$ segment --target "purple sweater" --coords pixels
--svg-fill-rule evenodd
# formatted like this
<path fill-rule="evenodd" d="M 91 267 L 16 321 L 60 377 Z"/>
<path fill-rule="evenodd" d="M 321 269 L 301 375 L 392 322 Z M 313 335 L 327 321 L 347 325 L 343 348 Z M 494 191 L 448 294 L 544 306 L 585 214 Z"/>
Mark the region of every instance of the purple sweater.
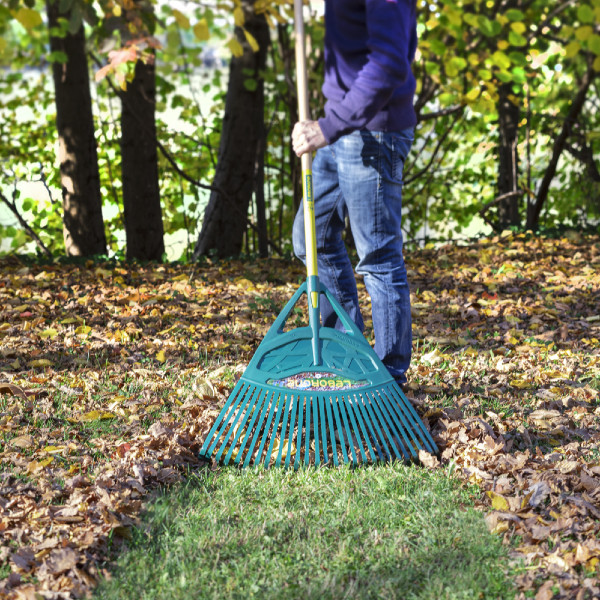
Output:
<path fill-rule="evenodd" d="M 417 45 L 415 0 L 325 0 L 325 78 L 322 90 L 327 101 L 325 107 L 325 117 L 319 119 L 319 124 L 327 141 L 331 144 L 343 135 L 359 129 L 394 132 L 416 126 L 416 118 L 413 101 L 416 84 L 411 65 Z"/>

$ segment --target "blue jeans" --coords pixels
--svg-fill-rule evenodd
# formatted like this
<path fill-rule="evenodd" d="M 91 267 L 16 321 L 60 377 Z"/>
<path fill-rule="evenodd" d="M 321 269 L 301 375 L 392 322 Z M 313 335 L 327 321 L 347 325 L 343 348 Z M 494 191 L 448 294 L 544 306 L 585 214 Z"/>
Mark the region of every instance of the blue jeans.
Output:
<path fill-rule="evenodd" d="M 406 372 L 411 360 L 412 334 L 410 296 L 402 250 L 403 242 L 401 230 L 402 172 L 405 160 L 413 142 L 415 132 L 411 129 L 395 133 L 357 131 L 342 137 L 334 143 L 317 151 L 313 164 L 313 176 L 318 266 L 320 280 L 334 295 L 362 332 L 364 325 L 358 302 L 357 289 L 353 269 L 342 238 L 346 216 L 348 216 L 359 260 L 355 271 L 363 276 L 372 304 L 372 316 L 375 339 L 375 352 L 399 384 L 406 382 Z M 293 231 L 294 251 L 301 260 L 305 259 L 304 216 L 302 206 L 296 216 Z M 341 328 L 338 317 L 327 300 L 322 296 L 321 311 L 324 326 Z"/>

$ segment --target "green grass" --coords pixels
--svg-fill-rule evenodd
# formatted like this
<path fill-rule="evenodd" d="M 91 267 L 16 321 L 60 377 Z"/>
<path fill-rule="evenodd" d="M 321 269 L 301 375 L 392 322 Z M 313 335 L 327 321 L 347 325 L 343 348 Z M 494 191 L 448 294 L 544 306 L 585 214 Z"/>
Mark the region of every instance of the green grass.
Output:
<path fill-rule="evenodd" d="M 514 597 L 514 589 L 509 582 L 507 553 L 498 539 L 488 533 L 481 513 L 474 511 L 468 491 L 460 487 L 445 471 L 435 472 L 397 464 L 354 469 L 258 470 L 241 471 L 230 469 L 196 475 L 186 486 L 158 498 L 144 518 L 145 528 L 136 530 L 129 548 L 112 567 L 112 579 L 101 582 L 95 597 L 103 600 L 192 599 L 228 598 L 293 599 L 391 598 L 406 599 L 501 599 Z"/>

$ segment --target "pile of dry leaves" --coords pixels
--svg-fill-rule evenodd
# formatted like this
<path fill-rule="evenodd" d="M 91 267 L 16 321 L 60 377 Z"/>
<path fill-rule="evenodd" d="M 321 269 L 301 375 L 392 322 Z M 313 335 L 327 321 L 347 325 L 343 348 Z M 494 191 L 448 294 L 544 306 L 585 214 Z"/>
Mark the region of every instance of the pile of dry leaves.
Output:
<path fill-rule="evenodd" d="M 104 559 L 130 537 L 144 501 L 157 487 L 177 482 L 198 466 L 196 453 L 230 388 L 303 273 L 298 267 L 281 261 L 130 268 L 121 264 L 31 265 L 8 259 L 0 265 L 0 598 L 81 598 L 93 587 Z M 533 589 L 537 599 L 599 597 L 600 438 L 600 239 L 592 238 L 550 240 L 510 236 L 463 247 L 452 246 L 416 252 L 407 257 L 413 293 L 415 351 L 409 392 L 442 449 L 441 467 L 451 466 L 456 476 L 481 488 L 480 503 L 491 531 L 502 536 L 526 565 L 516 581 L 522 595 Z M 438 458 L 422 456 L 427 467 L 440 469 Z"/>

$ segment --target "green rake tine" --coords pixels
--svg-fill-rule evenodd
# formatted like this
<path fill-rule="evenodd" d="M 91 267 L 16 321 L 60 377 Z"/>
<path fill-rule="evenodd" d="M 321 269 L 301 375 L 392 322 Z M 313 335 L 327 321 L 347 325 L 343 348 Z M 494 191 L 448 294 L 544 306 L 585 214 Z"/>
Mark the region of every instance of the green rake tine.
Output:
<path fill-rule="evenodd" d="M 216 437 L 210 445 L 210 441 L 221 423 L 224 421 L 223 431 L 225 429 L 227 421 L 224 417 L 229 414 L 229 407 L 235 402 L 236 406 L 243 398 L 239 393 L 240 389 L 246 384 L 241 381 L 236 384 L 236 385 L 229 399 L 224 406 L 212 427 L 201 449 L 200 454 L 206 456 L 211 454 L 219 440 L 219 436 Z"/>
<path fill-rule="evenodd" d="M 313 400 L 314 404 L 313 411 L 313 426 L 315 438 L 315 466 L 319 466 L 320 462 L 319 436 L 319 409 L 323 405 L 319 401 L 318 395 Z"/>
<path fill-rule="evenodd" d="M 289 399 L 286 403 L 282 425 L 281 432 L 281 441 L 279 445 L 279 451 L 275 462 L 275 466 L 280 466 L 281 462 L 281 458 L 283 450 L 283 443 L 285 439 L 285 432 L 287 428 L 287 424 L 289 416 L 289 409 L 292 402 L 294 398 L 293 394 L 289 394 Z"/>
<path fill-rule="evenodd" d="M 338 405 L 338 401 L 332 401 L 333 406 L 333 410 L 335 417 L 337 425 L 337 430 L 339 434 L 340 438 L 340 444 L 344 460 L 344 464 L 347 464 L 349 461 L 346 449 L 346 446 L 342 429 L 343 425 L 339 414 Z"/>
<path fill-rule="evenodd" d="M 352 396 L 349 392 L 345 399 L 344 406 L 347 412 L 350 419 L 358 447 L 360 451 L 360 455 L 363 460 L 363 462 L 367 462 L 367 456 L 365 452 L 364 444 L 362 442 L 362 437 L 361 433 L 364 434 L 358 426 L 354 417 L 354 407 L 352 404 Z"/>
<path fill-rule="evenodd" d="M 255 429 L 254 434 L 249 447 L 247 456 L 242 467 L 243 468 L 247 467 L 251 459 L 255 445 L 259 435 L 268 409 L 271 417 L 274 406 L 272 401 L 273 393 L 269 391 L 265 391 L 265 399 L 260 417 Z M 260 459 L 262 448 L 262 444 L 256 457 L 255 463 L 260 461 Z M 269 401 L 269 397 L 271 397 L 271 401 Z M 267 429 L 268 431 L 268 424 Z"/>
<path fill-rule="evenodd" d="M 407 461 L 407 455 L 401 447 L 402 456 L 400 455 L 393 438 L 388 429 L 387 421 L 381 411 L 380 405 L 378 404 L 376 396 L 372 391 L 367 394 L 372 409 L 377 416 L 377 420 L 383 433 L 380 439 L 384 444 L 388 453 L 389 459 L 393 458 L 394 453 L 398 459 L 399 458 Z M 386 441 L 386 435 L 389 442 L 390 442 L 389 447 Z"/>
<path fill-rule="evenodd" d="M 391 458 L 392 454 L 386 443 L 384 434 L 380 426 L 379 421 L 375 414 L 374 410 L 371 406 L 370 398 L 368 396 L 365 392 L 359 392 L 360 396 L 364 403 L 365 409 L 370 417 L 367 421 L 372 431 L 372 424 L 376 428 L 377 432 L 373 437 L 375 443 L 377 448 L 377 453 L 380 458 L 380 460 L 385 461 L 388 457 Z M 384 448 L 381 448 L 382 444 Z"/>
<path fill-rule="evenodd" d="M 371 446 L 368 435 L 364 427 L 363 418 L 360 411 L 359 402 L 355 394 L 350 397 L 350 402 L 355 414 L 356 414 L 356 419 L 360 427 L 361 433 L 362 431 L 362 436 L 367 446 L 370 456 L 374 457 L 374 452 Z M 365 454 L 362 445 L 361 448 L 361 454 L 365 462 L 369 462 Z"/>
<path fill-rule="evenodd" d="M 320 419 L 321 425 L 321 443 L 323 451 L 324 464 L 328 463 L 327 443 L 326 426 L 325 405 L 325 401 L 323 397 L 317 396 L 317 403 L 319 410 Z"/>
<path fill-rule="evenodd" d="M 297 393 L 294 397 L 292 407 L 292 411 L 289 423 L 288 436 L 287 435 L 288 443 L 288 447 L 286 455 L 285 464 L 284 462 L 285 468 L 289 467 L 291 459 L 291 452 L 293 441 L 293 434 L 295 426 L 297 413 L 297 409 L 299 401 Z M 285 440 L 285 437 L 282 438 Z M 283 437 L 283 431 L 282 434 Z"/>
<path fill-rule="evenodd" d="M 373 424 L 367 408 L 367 404 L 360 393 L 355 393 L 356 406 L 358 407 L 357 418 L 360 417 L 366 425 L 369 431 L 369 435 L 365 435 L 371 458 L 374 463 L 378 458 L 382 461 L 385 460 L 385 455 L 381 449 L 380 445 L 377 443 L 378 437 L 373 428 Z M 375 448 L 371 445 L 371 440 L 373 440 L 373 444 Z"/>
<path fill-rule="evenodd" d="M 306 404 L 306 396 L 300 395 L 298 399 L 298 409 L 296 449 L 296 457 L 294 463 L 294 470 L 298 469 L 300 465 L 302 452 L 302 440 L 303 418 L 304 407 Z M 305 435 L 305 439 L 309 438 L 309 435 Z"/>
<path fill-rule="evenodd" d="M 381 390 L 377 390 L 374 394 L 378 406 L 388 427 L 388 435 L 392 434 L 390 440 L 394 446 L 399 448 L 402 452 L 404 460 L 409 460 L 411 456 L 415 457 L 414 449 L 408 437 L 406 431 L 411 427 L 401 425 L 394 419 L 391 407 L 387 398 L 381 394 Z M 393 435 L 396 431 L 398 435 Z"/>
<path fill-rule="evenodd" d="M 306 415 L 305 438 L 305 455 L 304 462 L 305 466 L 309 466 L 310 458 L 309 450 L 311 437 L 310 434 L 310 427 L 311 423 L 310 419 L 311 413 L 311 407 L 312 397 L 307 399 L 306 408 Z"/>
<path fill-rule="evenodd" d="M 216 429 L 221 419 L 222 425 L 210 447 L 208 449 L 208 455 L 210 456 L 215 449 L 221 437 L 227 428 L 231 417 L 238 411 L 241 404 L 246 396 L 246 392 L 252 387 L 250 384 L 244 384 L 239 387 L 237 394 L 235 392 L 235 387 L 230 400 L 226 404 L 222 410 L 217 421 L 216 421 L 212 431 Z M 226 444 L 226 439 L 221 448 L 220 456 Z M 233 426 L 232 425 L 228 436 L 228 438 L 233 430 Z M 210 438 L 210 433 L 207 439 L 207 442 Z"/>
<path fill-rule="evenodd" d="M 411 449 L 411 452 L 415 458 L 414 446 L 418 447 L 420 443 L 415 434 L 414 429 L 416 422 L 408 423 L 403 410 L 400 409 L 397 402 L 393 402 L 394 396 L 390 397 L 389 393 L 390 389 L 389 388 L 382 391 L 380 395 L 382 398 L 384 405 L 398 426 L 398 422 L 396 414 L 399 414 L 405 429 L 412 440 L 412 445 L 405 433 L 403 436 L 407 446 Z"/>
<path fill-rule="evenodd" d="M 238 421 L 243 415 L 243 417 L 235 433 L 229 449 L 224 460 L 224 464 L 227 465 L 238 441 L 252 412 L 250 408 L 254 402 L 258 394 L 260 394 L 260 388 L 256 387 L 252 394 L 253 395 L 248 395 L 247 399 L 243 406 L 239 411 L 228 435 L 228 440 L 231 436 L 232 431 L 233 432 Z M 217 460 L 219 459 L 224 447 L 223 446 L 219 453 Z"/>
<path fill-rule="evenodd" d="M 396 399 L 400 399 L 399 407 L 404 413 L 408 412 L 413 417 L 415 424 L 418 428 L 418 430 L 421 434 L 420 437 L 429 449 L 432 454 L 436 454 L 438 451 L 431 435 L 418 415 L 410 402 L 402 392 L 393 385 L 391 389 L 393 395 Z"/>
<path fill-rule="evenodd" d="M 381 391 L 380 394 L 382 397 L 384 405 L 396 423 L 397 425 L 398 423 L 396 415 L 399 415 L 409 435 L 403 434 L 404 440 L 411 452 L 414 458 L 418 457 L 415 451 L 415 448 L 422 446 L 420 439 L 423 439 L 417 427 L 419 423 L 410 417 L 408 424 L 404 412 L 398 404 L 394 396 L 389 392 L 393 391 L 392 386 Z"/>
<path fill-rule="evenodd" d="M 387 409 L 385 405 L 385 402 L 377 392 L 371 392 L 375 409 L 380 417 L 381 422 L 392 447 L 397 457 L 407 461 L 410 457 L 407 453 L 404 445 L 389 431 L 395 429 L 393 421 L 390 421 Z M 402 453 L 402 457 L 398 452 L 398 448 Z"/>
<path fill-rule="evenodd" d="M 332 444 L 332 459 L 335 466 L 340 466 L 337 458 L 337 451 L 335 439 L 335 425 L 334 420 L 332 414 L 332 410 L 331 406 L 333 403 L 331 399 L 323 396 L 323 402 L 326 403 L 326 407 L 328 418 L 330 437 Z"/>
<path fill-rule="evenodd" d="M 285 403 L 285 396 L 279 395 L 277 401 L 273 398 L 274 405 L 277 404 L 277 411 L 275 417 L 275 422 L 273 428 L 266 430 L 272 432 L 270 443 L 267 450 L 267 454 L 265 458 L 265 468 L 268 468 L 270 462 L 272 450 L 283 411 Z M 267 438 L 267 434 L 265 431 L 259 450 L 259 456 L 261 455 L 263 447 Z M 270 421 L 267 426 L 270 425 Z"/>
<path fill-rule="evenodd" d="M 343 396 L 340 405 L 340 409 L 346 430 L 348 442 L 350 449 L 352 460 L 353 465 L 358 465 L 358 459 L 355 452 L 352 433 L 353 433 L 348 421 L 346 413 L 347 410 L 346 405 L 346 400 Z"/>
<path fill-rule="evenodd" d="M 257 387 L 258 393 L 256 399 L 255 409 L 252 412 L 252 418 L 246 427 L 246 433 L 243 439 L 239 450 L 234 462 L 235 466 L 240 463 L 246 444 L 253 430 L 254 425 L 260 413 L 262 414 L 265 412 L 260 410 L 264 403 L 265 407 L 266 407 L 265 401 L 269 392 L 264 392 Z"/>

